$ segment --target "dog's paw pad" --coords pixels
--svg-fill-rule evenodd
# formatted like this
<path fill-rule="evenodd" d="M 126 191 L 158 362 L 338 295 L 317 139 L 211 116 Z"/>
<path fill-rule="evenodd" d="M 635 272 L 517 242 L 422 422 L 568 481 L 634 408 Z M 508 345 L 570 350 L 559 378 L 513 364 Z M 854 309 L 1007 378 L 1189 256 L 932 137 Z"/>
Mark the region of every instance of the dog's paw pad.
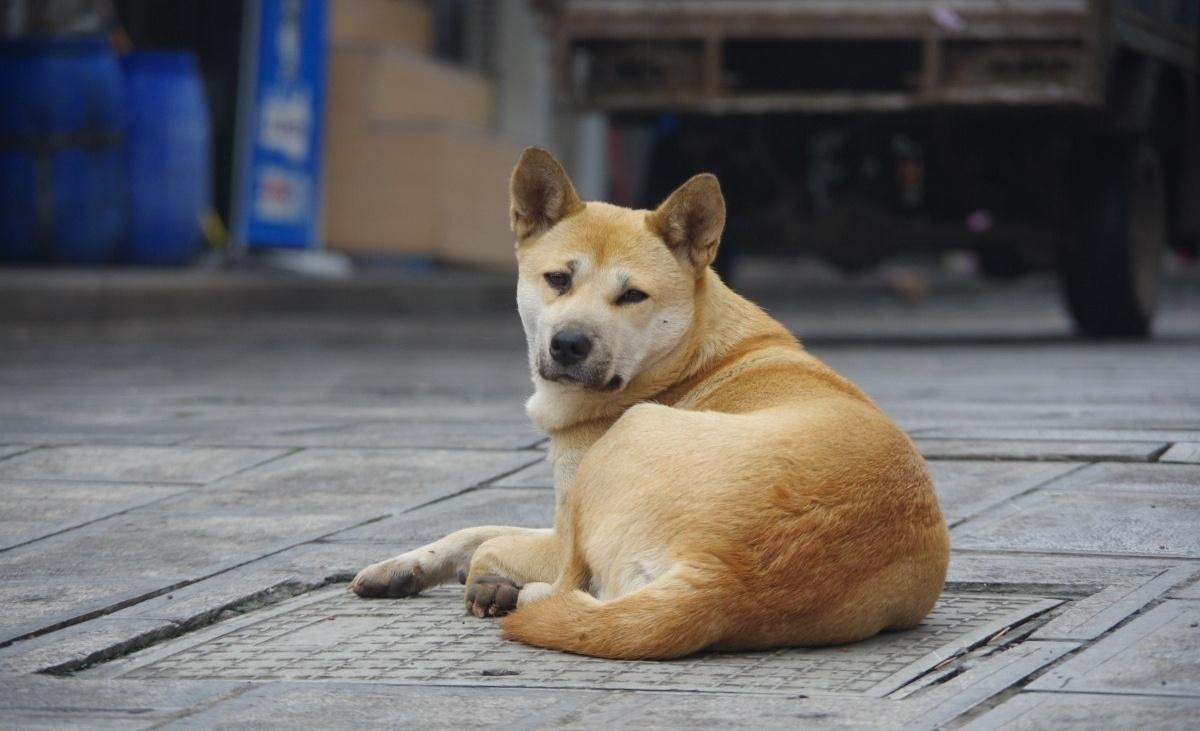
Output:
<path fill-rule="evenodd" d="M 477 578 L 467 588 L 465 600 L 467 611 L 477 617 L 495 617 L 507 614 L 516 608 L 518 595 L 521 587 L 509 578 L 493 575 L 485 575 Z"/>
<path fill-rule="evenodd" d="M 417 595 L 424 587 L 424 573 L 419 564 L 392 560 L 369 566 L 358 573 L 349 585 L 349 589 L 359 596 L 365 598 L 400 598 Z"/>

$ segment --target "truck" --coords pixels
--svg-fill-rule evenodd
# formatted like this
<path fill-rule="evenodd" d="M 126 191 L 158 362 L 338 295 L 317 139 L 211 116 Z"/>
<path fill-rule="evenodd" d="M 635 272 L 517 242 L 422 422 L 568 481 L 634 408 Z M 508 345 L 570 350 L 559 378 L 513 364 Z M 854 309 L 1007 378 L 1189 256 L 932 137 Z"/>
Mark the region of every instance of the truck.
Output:
<path fill-rule="evenodd" d="M 721 266 L 729 270 L 738 251 L 815 253 L 845 271 L 860 271 L 899 251 L 971 249 L 984 275 L 1010 278 L 1035 269 L 1057 268 L 1066 304 L 1081 334 L 1099 337 L 1143 337 L 1152 331 L 1164 258 L 1170 248 L 1194 257 L 1200 242 L 1200 0 L 545 0 L 558 99 L 567 111 L 601 111 L 633 161 L 617 159 L 613 188 L 621 202 L 651 206 L 685 175 L 708 169 L 720 176 L 731 211 Z"/>

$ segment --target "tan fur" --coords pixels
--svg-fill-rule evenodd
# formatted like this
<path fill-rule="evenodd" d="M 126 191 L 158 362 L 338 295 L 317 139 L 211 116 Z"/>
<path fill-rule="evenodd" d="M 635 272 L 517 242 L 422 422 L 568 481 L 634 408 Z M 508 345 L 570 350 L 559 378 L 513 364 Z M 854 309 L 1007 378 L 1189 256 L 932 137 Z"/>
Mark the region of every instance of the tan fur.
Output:
<path fill-rule="evenodd" d="M 860 390 L 805 351 L 785 328 L 723 284 L 710 268 L 724 221 L 724 206 L 715 177 L 697 175 L 652 212 L 579 201 L 565 173 L 548 153 L 530 148 L 513 175 L 514 230 L 518 233 L 519 306 L 528 337 L 535 392 L 527 408 L 535 423 L 551 435 L 557 507 L 553 532 L 530 535 L 515 529 L 480 542 L 470 561 L 469 586 L 485 575 L 504 576 L 523 586 L 518 608 L 501 622 L 506 636 L 529 644 L 609 658 L 674 658 L 706 648 L 735 650 L 844 643 L 915 625 L 931 610 L 944 584 L 949 537 L 927 470 L 912 442 Z M 593 333 L 595 364 L 560 382 L 538 375 L 549 337 L 567 325 Z M 355 588 L 416 565 L 420 550 L 363 570 Z M 544 284 L 543 274 L 564 269 L 571 262 L 577 275 L 563 295 Z M 614 303 L 624 285 L 645 291 L 649 300 L 629 306 Z M 460 532 L 445 538 L 464 552 L 472 540 Z"/>

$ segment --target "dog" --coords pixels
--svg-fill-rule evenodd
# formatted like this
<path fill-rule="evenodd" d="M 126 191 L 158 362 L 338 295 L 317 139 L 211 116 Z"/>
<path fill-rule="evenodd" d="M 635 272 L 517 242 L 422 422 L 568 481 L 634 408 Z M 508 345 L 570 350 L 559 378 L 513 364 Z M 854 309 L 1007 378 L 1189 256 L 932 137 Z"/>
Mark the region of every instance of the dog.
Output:
<path fill-rule="evenodd" d="M 511 177 L 511 216 L 519 268 L 517 304 L 527 338 L 534 391 L 526 406 L 533 423 L 550 435 L 556 506 L 554 528 L 472 527 L 362 570 L 348 587 L 362 597 L 404 597 L 456 579 L 466 584 L 466 609 L 477 617 L 500 616 L 504 636 L 536 646 L 612 659 L 670 659 L 705 650 L 742 651 L 843 644 L 920 624 L 944 588 L 950 538 L 926 465 L 912 442 L 861 390 L 804 350 L 789 330 L 727 287 L 711 267 L 725 223 L 725 204 L 717 178 L 705 173 L 686 181 L 652 212 L 581 200 L 562 166 L 549 152 L 525 149 Z"/>

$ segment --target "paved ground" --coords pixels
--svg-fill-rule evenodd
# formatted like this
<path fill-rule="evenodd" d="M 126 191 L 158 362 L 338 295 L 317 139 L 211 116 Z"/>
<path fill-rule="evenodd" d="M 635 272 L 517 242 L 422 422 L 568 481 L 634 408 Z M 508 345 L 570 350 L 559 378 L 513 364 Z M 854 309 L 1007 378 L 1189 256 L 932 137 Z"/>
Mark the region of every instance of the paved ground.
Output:
<path fill-rule="evenodd" d="M 946 597 L 922 628 L 847 648 L 704 656 L 677 663 L 614 663 L 542 652 L 500 641 L 493 623 L 461 616 L 456 587 L 413 600 L 367 602 L 345 595 L 340 586 L 358 567 L 467 525 L 488 522 L 547 524 L 552 506 L 541 438 L 525 421 L 520 404 L 528 388 L 520 333 L 505 280 L 487 277 L 375 278 L 365 285 L 285 285 L 242 276 L 240 287 L 214 287 L 206 277 L 126 278 L 120 287 L 88 275 L 3 273 L 0 291 L 0 726 L 7 728 L 362 728 L 374 726 L 560 728 L 1186 728 L 1200 711 L 1200 338 L 1200 289 L 1194 279 L 1173 282 L 1156 342 L 1089 344 L 1071 339 L 1049 282 L 1035 278 L 1005 289 L 939 281 L 927 300 L 904 301 L 873 280 L 836 288 L 823 279 L 759 265 L 743 280 L 822 357 L 863 386 L 912 434 L 930 461 L 953 533 L 954 555 Z"/>

